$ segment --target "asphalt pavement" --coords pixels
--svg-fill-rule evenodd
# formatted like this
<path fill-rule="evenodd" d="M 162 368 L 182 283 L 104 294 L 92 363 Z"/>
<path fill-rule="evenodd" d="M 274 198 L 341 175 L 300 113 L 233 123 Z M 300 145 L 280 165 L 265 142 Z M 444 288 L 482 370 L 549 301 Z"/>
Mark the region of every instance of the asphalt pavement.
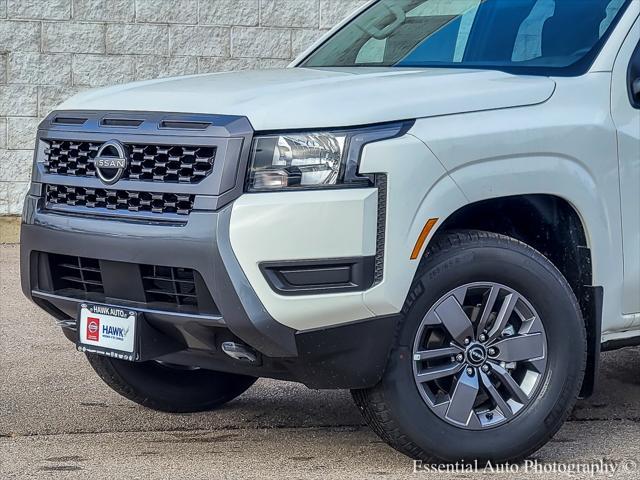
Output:
<path fill-rule="evenodd" d="M 347 391 L 314 391 L 297 384 L 262 379 L 246 393 L 217 412 L 183 415 L 170 415 L 147 410 L 116 395 L 98 379 L 85 360 L 63 336 L 51 319 L 24 298 L 19 287 L 18 246 L 0 246 L 0 479 L 46 478 L 77 479 L 216 479 L 415 478 L 460 479 L 496 476 L 503 478 L 640 478 L 640 348 L 631 348 L 605 354 L 596 396 L 579 402 L 570 420 L 548 445 L 534 455 L 529 464 L 501 467 L 480 465 L 480 472 L 466 472 L 467 466 L 442 466 L 450 472 L 435 472 L 416 468 L 412 461 L 385 445 L 365 426 Z"/>

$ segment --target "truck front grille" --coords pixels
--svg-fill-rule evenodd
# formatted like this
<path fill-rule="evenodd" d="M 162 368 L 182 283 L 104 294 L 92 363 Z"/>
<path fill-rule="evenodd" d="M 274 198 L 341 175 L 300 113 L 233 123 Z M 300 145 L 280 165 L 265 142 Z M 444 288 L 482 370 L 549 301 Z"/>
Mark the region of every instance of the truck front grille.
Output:
<path fill-rule="evenodd" d="M 126 144 L 129 155 L 129 164 L 123 174 L 122 179 L 142 181 L 190 184 L 198 184 L 212 172 L 217 149 L 213 147 L 172 145 Z M 95 165 L 95 158 L 103 142 L 60 141 L 54 140 L 45 140 L 44 161 L 45 173 L 77 177 L 92 177 L 96 176 Z"/>
<path fill-rule="evenodd" d="M 166 193 L 158 193 L 121 190 L 115 190 L 57 185 L 46 185 L 46 199 L 47 205 L 62 205 L 92 209 L 102 208 L 115 211 L 148 212 L 159 214 L 173 213 L 179 215 L 189 215 L 192 211 L 195 199 L 194 195 Z"/>

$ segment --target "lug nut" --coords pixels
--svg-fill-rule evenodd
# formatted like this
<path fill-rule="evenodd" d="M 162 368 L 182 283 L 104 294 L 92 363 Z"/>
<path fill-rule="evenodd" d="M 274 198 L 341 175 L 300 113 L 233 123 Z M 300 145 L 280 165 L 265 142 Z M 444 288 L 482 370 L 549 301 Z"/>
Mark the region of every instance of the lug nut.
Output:
<path fill-rule="evenodd" d="M 491 356 L 495 356 L 497 352 L 495 348 L 489 348 L 488 353 Z"/>
<path fill-rule="evenodd" d="M 481 334 L 479 337 L 479 340 L 482 342 L 486 341 L 486 336 L 485 334 Z"/>
<path fill-rule="evenodd" d="M 489 372 L 490 369 L 489 365 L 486 364 L 482 366 L 482 371 L 486 373 Z"/>
<path fill-rule="evenodd" d="M 471 339 L 469 338 L 465 338 L 464 343 L 465 345 L 469 345 L 471 343 Z"/>
<path fill-rule="evenodd" d="M 457 362 L 463 362 L 464 358 L 465 357 L 461 354 L 457 354 L 455 358 Z"/>
<path fill-rule="evenodd" d="M 466 372 L 468 376 L 473 376 L 474 372 L 474 369 L 472 368 L 467 368 Z"/>

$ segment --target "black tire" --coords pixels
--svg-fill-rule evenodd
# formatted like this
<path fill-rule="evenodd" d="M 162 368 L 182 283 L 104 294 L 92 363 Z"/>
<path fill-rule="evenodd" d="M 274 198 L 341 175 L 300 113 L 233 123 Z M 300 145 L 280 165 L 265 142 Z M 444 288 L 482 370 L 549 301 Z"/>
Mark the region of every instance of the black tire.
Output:
<path fill-rule="evenodd" d="M 93 354 L 86 354 L 89 363 L 104 382 L 117 393 L 130 400 L 150 409 L 172 413 L 188 413 L 212 410 L 223 405 L 239 396 L 255 383 L 256 378 L 234 374 L 200 369 L 192 370 L 169 366 L 154 362 L 134 363 Z"/>
<path fill-rule="evenodd" d="M 509 237 L 481 231 L 459 231 L 440 235 L 432 242 L 417 274 L 403 311 L 403 316 L 384 377 L 378 385 L 369 389 L 352 391 L 353 398 L 367 422 L 376 433 L 392 447 L 414 459 L 429 462 L 484 461 L 502 462 L 522 460 L 540 448 L 557 432 L 572 410 L 578 397 L 584 375 L 587 354 L 585 327 L 577 300 L 568 282 L 553 264 L 540 253 L 527 245 Z M 491 428 L 475 430 L 464 429 L 448 423 L 434 413 L 420 395 L 414 377 L 412 358 L 413 341 L 424 315 L 446 293 L 462 285 L 482 281 L 491 281 L 513 288 L 528 298 L 541 317 L 547 337 L 547 366 L 538 390 L 525 410 L 505 423 Z"/>

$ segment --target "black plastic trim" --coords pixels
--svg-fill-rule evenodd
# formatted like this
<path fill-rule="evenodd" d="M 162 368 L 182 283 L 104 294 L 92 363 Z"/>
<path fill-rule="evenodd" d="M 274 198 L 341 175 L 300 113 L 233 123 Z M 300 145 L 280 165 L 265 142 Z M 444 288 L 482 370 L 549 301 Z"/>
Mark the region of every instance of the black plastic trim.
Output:
<path fill-rule="evenodd" d="M 388 192 L 388 183 L 386 174 L 375 174 L 375 184 L 378 190 L 378 207 L 376 241 L 376 249 L 374 275 L 374 285 L 381 283 L 384 277 L 384 256 L 386 241 L 387 212 Z"/>
<path fill-rule="evenodd" d="M 127 119 L 105 117 L 101 120 L 100 125 L 103 127 L 119 127 L 138 128 L 145 120 L 138 119 L 126 118 Z"/>
<path fill-rule="evenodd" d="M 197 130 L 204 130 L 213 124 L 209 122 L 187 121 L 169 120 L 164 120 L 160 122 L 160 129 L 174 129 Z"/>
<path fill-rule="evenodd" d="M 349 258 L 272 262 L 264 262 L 259 265 L 260 269 L 268 283 L 276 293 L 286 296 L 313 295 L 359 291 L 365 291 L 373 286 L 376 260 L 375 256 Z"/>
<path fill-rule="evenodd" d="M 88 120 L 87 118 L 75 117 L 70 117 L 56 116 L 50 121 L 54 124 L 59 125 L 76 125 L 74 126 L 83 125 Z"/>
<path fill-rule="evenodd" d="M 587 335 L 587 363 L 583 383 L 580 394 L 580 398 L 588 398 L 594 393 L 599 373 L 600 363 L 600 352 L 604 349 L 601 343 L 603 302 L 604 290 L 602 286 L 584 286 L 581 297 L 581 305 L 583 313 Z"/>
<path fill-rule="evenodd" d="M 296 380 L 302 382 L 309 388 L 322 389 L 353 389 L 370 388 L 379 383 L 386 369 L 394 338 L 397 325 L 400 320 L 399 314 L 394 316 L 378 317 L 334 327 L 296 333 L 296 340 L 299 353 L 298 362 L 290 367 Z"/>
<path fill-rule="evenodd" d="M 612 351 L 617 350 L 622 348 L 640 346 L 640 335 L 633 337 L 608 341 L 603 343 L 601 348 L 603 352 Z"/>

